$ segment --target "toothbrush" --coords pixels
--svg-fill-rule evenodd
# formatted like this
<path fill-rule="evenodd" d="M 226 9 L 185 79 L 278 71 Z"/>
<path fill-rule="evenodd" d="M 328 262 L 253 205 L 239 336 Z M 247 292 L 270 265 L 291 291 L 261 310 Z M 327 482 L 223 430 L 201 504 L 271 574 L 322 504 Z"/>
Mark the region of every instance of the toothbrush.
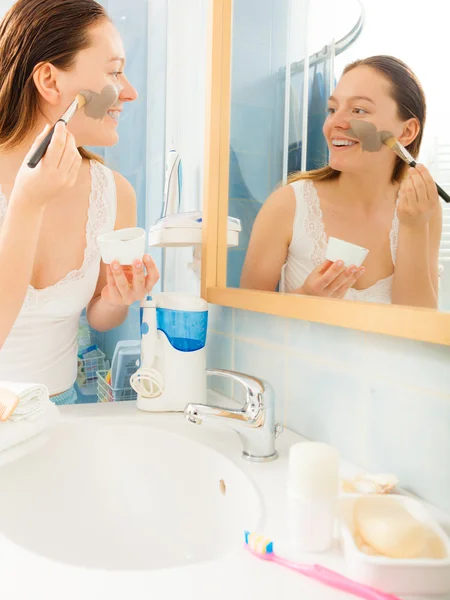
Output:
<path fill-rule="evenodd" d="M 19 402 L 19 397 L 14 393 L 8 389 L 4 388 L 0 388 L 0 422 L 4 422 L 9 418 L 16 408 Z"/>
<path fill-rule="evenodd" d="M 260 535 L 246 531 L 245 534 L 245 544 L 247 549 L 253 554 L 261 559 L 271 561 L 291 569 L 331 587 L 348 593 L 367 600 L 401 600 L 397 596 L 391 595 L 354 581 L 338 573 L 324 567 L 318 564 L 305 564 L 297 563 L 281 557 L 275 554 L 273 548 L 273 542 Z"/>

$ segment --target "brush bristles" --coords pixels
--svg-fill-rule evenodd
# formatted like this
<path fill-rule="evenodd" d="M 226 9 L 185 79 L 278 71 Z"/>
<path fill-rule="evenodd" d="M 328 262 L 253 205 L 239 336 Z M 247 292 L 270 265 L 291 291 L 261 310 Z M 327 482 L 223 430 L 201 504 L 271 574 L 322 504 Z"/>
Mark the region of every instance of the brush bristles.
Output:
<path fill-rule="evenodd" d="M 398 140 L 393 136 L 391 136 L 386 139 L 383 139 L 383 143 L 391 149 L 394 149 L 394 147 L 397 143 L 398 145 Z"/>
<path fill-rule="evenodd" d="M 385 145 L 395 152 L 396 155 L 406 163 L 412 166 L 415 166 L 415 159 L 406 149 L 394 136 L 390 135 L 382 138 Z"/>
<path fill-rule="evenodd" d="M 273 554 L 273 542 L 264 536 L 246 531 L 245 534 L 245 542 L 251 551 L 257 554 Z"/>
<path fill-rule="evenodd" d="M 78 94 L 76 97 L 78 104 L 78 109 L 82 108 L 86 103 L 87 101 L 85 96 L 81 94 Z"/>

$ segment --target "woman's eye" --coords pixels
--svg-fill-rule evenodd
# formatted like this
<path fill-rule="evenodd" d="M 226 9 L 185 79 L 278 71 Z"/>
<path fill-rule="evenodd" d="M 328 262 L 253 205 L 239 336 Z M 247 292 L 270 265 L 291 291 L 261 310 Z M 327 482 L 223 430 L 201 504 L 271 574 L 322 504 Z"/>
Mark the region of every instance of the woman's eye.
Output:
<path fill-rule="evenodd" d="M 354 112 L 357 114 L 367 114 L 367 111 L 361 108 L 354 108 Z"/>
<path fill-rule="evenodd" d="M 114 72 L 110 74 L 116 79 L 121 75 L 124 73 L 120 71 L 114 71 Z"/>
<path fill-rule="evenodd" d="M 327 112 L 330 114 L 334 114 L 336 111 L 336 109 L 331 107 L 328 107 Z"/>

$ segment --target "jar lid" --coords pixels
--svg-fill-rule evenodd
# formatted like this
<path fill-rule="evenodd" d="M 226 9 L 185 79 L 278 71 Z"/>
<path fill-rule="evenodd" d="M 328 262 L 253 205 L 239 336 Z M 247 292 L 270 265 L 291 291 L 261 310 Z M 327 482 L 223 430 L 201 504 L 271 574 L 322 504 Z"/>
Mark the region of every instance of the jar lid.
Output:
<path fill-rule="evenodd" d="M 302 497 L 306 496 L 313 497 L 336 497 L 339 489 L 339 453 L 337 449 L 324 443 L 316 442 L 301 442 L 293 445 L 290 449 L 289 458 L 288 481 L 288 488 L 291 494 Z"/>

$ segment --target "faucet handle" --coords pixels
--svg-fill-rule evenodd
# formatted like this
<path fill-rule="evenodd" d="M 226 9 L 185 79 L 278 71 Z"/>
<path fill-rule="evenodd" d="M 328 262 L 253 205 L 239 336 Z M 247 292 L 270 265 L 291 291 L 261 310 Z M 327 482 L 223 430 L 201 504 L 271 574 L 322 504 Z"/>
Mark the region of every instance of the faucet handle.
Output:
<path fill-rule="evenodd" d="M 246 404 L 251 404 L 256 402 L 260 407 L 274 406 L 274 391 L 271 385 L 266 381 L 257 377 L 229 370 L 217 369 L 206 369 L 206 376 L 219 376 L 227 378 L 242 385 L 244 388 L 246 396 Z"/>

